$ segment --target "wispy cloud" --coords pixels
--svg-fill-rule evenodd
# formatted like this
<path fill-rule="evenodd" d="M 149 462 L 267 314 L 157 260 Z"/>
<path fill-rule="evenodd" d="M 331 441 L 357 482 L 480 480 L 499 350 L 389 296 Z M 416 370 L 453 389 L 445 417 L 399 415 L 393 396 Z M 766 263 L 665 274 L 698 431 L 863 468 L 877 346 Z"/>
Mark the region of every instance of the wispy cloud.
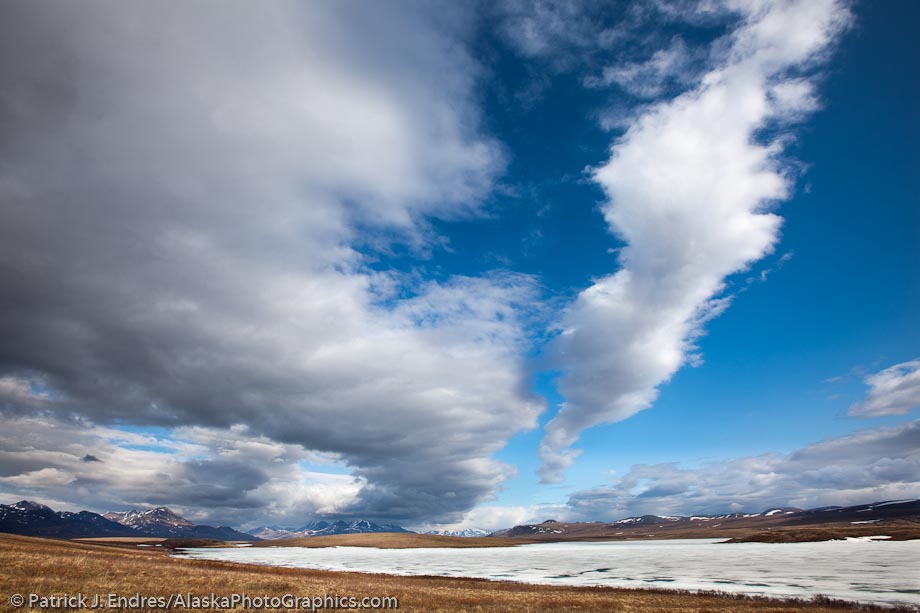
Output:
<path fill-rule="evenodd" d="M 643 98 L 654 98 L 665 92 L 669 86 L 691 84 L 697 79 L 698 65 L 701 58 L 698 51 L 690 48 L 680 37 L 674 37 L 668 47 L 656 50 L 646 61 L 618 63 L 606 67 L 599 76 L 592 76 L 585 79 L 585 84 L 590 87 L 603 87 L 615 84 L 631 94 Z"/>
<path fill-rule="evenodd" d="M 571 63 L 573 57 L 597 45 L 601 27 L 598 23 L 597 14 L 588 5 L 572 0 L 509 0 L 498 5 L 501 32 L 506 40 L 521 54 L 527 57 L 549 59 L 559 67 Z M 603 6 L 607 11 L 611 10 L 611 6 Z M 601 4 L 593 9 L 601 10 Z"/>
<path fill-rule="evenodd" d="M 660 386 L 693 357 L 695 340 L 704 332 L 703 324 L 727 306 L 728 298 L 720 297 L 726 278 L 774 250 L 782 219 L 770 210 L 772 204 L 787 197 L 790 184 L 779 159 L 784 137 L 760 143 L 755 135 L 767 125 L 782 126 L 815 106 L 810 87 L 791 87 L 792 83 L 808 83 L 800 73 L 823 59 L 851 18 L 843 2 L 825 0 L 774 3 L 758 2 L 727 2 L 727 8 L 742 18 L 739 25 L 725 40 L 724 48 L 697 87 L 672 100 L 653 105 L 631 122 L 623 136 L 614 143 L 610 160 L 593 172 L 608 197 L 601 210 L 610 229 L 629 244 L 620 253 L 621 269 L 584 290 L 563 316 L 555 352 L 561 369 L 560 388 L 565 400 L 556 417 L 547 424 L 540 452 L 543 462 L 540 474 L 545 482 L 558 482 L 579 452 L 570 448 L 584 428 L 625 419 L 653 404 Z"/>
<path fill-rule="evenodd" d="M 920 360 L 913 360 L 901 363 L 865 377 L 864 381 L 870 388 L 864 399 L 852 405 L 849 410 L 848 414 L 853 417 L 861 417 L 865 418 L 905 414 L 916 408 L 920 407 Z"/>

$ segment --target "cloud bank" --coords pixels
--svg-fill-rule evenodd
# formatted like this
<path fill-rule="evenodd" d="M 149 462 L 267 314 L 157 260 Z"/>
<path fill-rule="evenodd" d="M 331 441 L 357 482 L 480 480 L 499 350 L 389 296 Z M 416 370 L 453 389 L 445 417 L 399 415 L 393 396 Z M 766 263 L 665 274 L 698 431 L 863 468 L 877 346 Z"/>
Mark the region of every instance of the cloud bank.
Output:
<path fill-rule="evenodd" d="M 481 132 L 472 90 L 480 68 L 461 44 L 472 17 L 450 5 L 274 2 L 263 4 L 194 1 L 166 10 L 152 3 L 89 2 L 78 5 L 7 2 L 0 10 L 0 169 L 0 403 L 7 437 L 2 471 L 7 488 L 42 483 L 76 505 L 97 475 L 119 471 L 103 499 L 115 506 L 165 503 L 206 507 L 225 519 L 261 500 L 269 489 L 303 504 L 302 513 L 358 514 L 394 520 L 448 520 L 490 496 L 514 469 L 491 458 L 516 431 L 533 426 L 542 405 L 527 392 L 521 357 L 527 306 L 536 298 L 532 278 L 505 274 L 422 283 L 407 275 L 372 270 L 359 247 L 394 236 L 415 245 L 426 242 L 426 219 L 474 216 L 504 161 L 500 146 Z M 201 462 L 118 449 L 116 425 L 174 428 L 180 440 L 194 427 L 210 433 Z M 333 453 L 353 474 L 332 496 L 285 492 L 278 484 L 302 482 L 296 463 L 313 452 Z M 66 458 L 39 441 L 50 432 L 75 429 L 83 443 Z M 263 449 L 236 453 L 216 442 L 225 437 L 231 447 L 243 431 Z M 180 483 L 167 500 L 157 484 Z M 102 462 L 75 462 L 89 453 Z"/>
<path fill-rule="evenodd" d="M 652 405 L 659 386 L 694 358 L 694 342 L 703 332 L 703 324 L 729 305 L 723 293 L 726 277 L 770 253 L 778 240 L 781 218 L 770 210 L 774 203 L 789 196 L 790 184 L 779 159 L 787 133 L 763 141 L 762 130 L 782 128 L 816 107 L 813 83 L 806 72 L 825 57 L 850 19 L 849 11 L 841 1 L 821 0 L 777 2 L 727 2 L 721 9 L 740 20 L 735 30 L 715 46 L 718 63 L 705 73 L 698 86 L 674 99 L 652 105 L 635 119 L 614 144 L 609 161 L 594 170 L 594 177 L 608 196 L 601 208 L 610 230 L 627 243 L 620 253 L 620 270 L 584 289 L 563 316 L 554 352 L 563 374 L 558 383 L 565 400 L 556 417 L 547 424 L 540 450 L 543 482 L 559 482 L 579 452 L 571 448 L 584 428 L 622 420 Z"/>
<path fill-rule="evenodd" d="M 699 467 L 684 467 L 674 463 L 637 465 L 609 486 L 578 492 L 569 497 L 568 506 L 574 518 L 595 520 L 652 514 L 686 515 L 733 512 L 760 512 L 774 506 L 792 506 L 807 508 L 834 505 L 862 504 L 871 501 L 915 498 L 920 495 L 920 420 L 889 428 L 866 430 L 816 443 L 787 454 L 774 453 L 708 462 Z"/>
<path fill-rule="evenodd" d="M 300 525 L 310 516 L 345 513 L 367 481 L 341 472 L 341 456 L 307 451 L 299 445 L 279 443 L 241 426 L 224 429 L 195 426 L 178 428 L 165 437 L 96 425 L 83 420 L 62 421 L 46 416 L 5 419 L 0 439 L 0 487 L 5 499 L 36 498 L 56 508 L 77 510 L 86 508 L 97 511 L 166 505 L 196 521 L 245 526 L 256 517 L 286 525 Z"/>

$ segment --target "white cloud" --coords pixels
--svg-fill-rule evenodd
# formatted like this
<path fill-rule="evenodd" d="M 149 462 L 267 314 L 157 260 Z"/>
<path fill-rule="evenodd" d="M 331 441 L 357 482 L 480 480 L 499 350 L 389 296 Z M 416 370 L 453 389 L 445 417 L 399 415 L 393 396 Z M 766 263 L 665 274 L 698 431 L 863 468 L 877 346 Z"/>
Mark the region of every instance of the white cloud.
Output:
<path fill-rule="evenodd" d="M 7 406 L 19 406 L 40 407 L 48 402 L 49 398 L 47 392 L 41 391 L 36 386 L 33 381 L 21 376 L 5 375 L 7 376 L 0 376 L 0 408 Z"/>
<path fill-rule="evenodd" d="M 13 476 L 0 478 L 0 483 L 7 484 L 19 487 L 34 488 L 47 488 L 53 486 L 66 486 L 71 484 L 75 480 L 74 476 L 67 472 L 56 468 L 45 468 Z"/>
<path fill-rule="evenodd" d="M 597 25 L 584 4 L 570 0 L 551 1 L 545 0 L 512 0 L 501 4 L 500 12 L 503 13 L 502 31 L 506 39 L 521 54 L 528 57 L 549 57 L 555 60 L 563 60 L 567 51 L 585 48 L 597 43 Z"/>
<path fill-rule="evenodd" d="M 853 505 L 875 501 L 920 498 L 920 422 L 913 421 L 894 428 L 867 430 L 813 444 L 788 454 L 774 453 L 708 462 L 697 468 L 683 467 L 674 463 L 635 466 L 611 485 L 572 494 L 568 503 L 571 511 L 583 520 L 607 520 L 644 514 L 685 515 L 734 511 L 759 512 L 774 506 L 791 506 L 809 508 L 832 505 Z"/>
<path fill-rule="evenodd" d="M 814 91 L 814 84 L 805 79 L 792 79 L 777 83 L 770 88 L 769 94 L 776 113 L 788 120 L 803 117 L 820 107 Z"/>
<path fill-rule="evenodd" d="M 537 523 L 550 519 L 562 520 L 566 516 L 571 515 L 571 510 L 563 505 L 481 505 L 466 513 L 460 521 L 447 524 L 424 524 L 414 527 L 417 531 L 442 530 L 457 531 L 467 529 L 478 529 L 494 531 L 524 524 Z"/>
<path fill-rule="evenodd" d="M 823 57 L 849 19 L 849 12 L 841 2 L 824 0 L 774 3 L 730 3 L 743 17 L 741 26 L 731 35 L 721 61 L 704 75 L 698 87 L 674 99 L 652 106 L 635 119 L 613 147 L 610 160 L 593 172 L 608 198 L 602 209 L 610 229 L 629 244 L 619 252 L 622 268 L 583 291 L 563 316 L 555 352 L 564 374 L 559 383 L 565 401 L 556 417 L 548 423 L 541 448 L 543 481 L 559 481 L 578 453 L 570 448 L 585 427 L 620 421 L 652 405 L 657 395 L 657 388 L 693 357 L 694 342 L 703 332 L 703 323 L 728 306 L 728 298 L 719 298 L 726 276 L 744 269 L 774 249 L 782 219 L 770 211 L 771 204 L 788 196 L 789 182 L 778 159 L 783 138 L 761 145 L 754 136 L 765 124 L 787 121 L 793 108 L 798 115 L 812 104 L 801 75 L 790 81 L 787 72 L 807 67 Z"/>
<path fill-rule="evenodd" d="M 864 399 L 850 407 L 848 414 L 854 417 L 877 417 L 891 415 L 902 415 L 920 406 L 920 360 L 913 360 L 898 364 L 866 377 L 864 381 L 870 388 Z"/>

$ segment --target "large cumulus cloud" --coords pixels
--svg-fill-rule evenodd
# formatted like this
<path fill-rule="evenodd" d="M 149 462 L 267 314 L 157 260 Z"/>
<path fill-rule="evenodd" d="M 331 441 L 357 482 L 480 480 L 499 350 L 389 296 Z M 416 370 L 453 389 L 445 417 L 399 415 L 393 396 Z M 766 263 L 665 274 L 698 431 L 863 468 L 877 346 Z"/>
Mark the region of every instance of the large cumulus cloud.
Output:
<path fill-rule="evenodd" d="M 653 104 L 627 122 L 625 132 L 613 145 L 610 159 L 594 170 L 594 178 L 607 194 L 601 210 L 611 231 L 628 244 L 620 251 L 620 271 L 600 279 L 579 294 L 560 321 L 561 334 L 555 346 L 556 360 L 564 372 L 558 385 L 565 399 L 556 417 L 548 423 L 541 448 L 543 481 L 558 482 L 579 453 L 571 447 L 586 427 L 621 421 L 652 405 L 659 387 L 694 356 L 694 342 L 703 332 L 703 324 L 729 305 L 723 293 L 726 278 L 774 250 L 782 220 L 771 207 L 789 195 L 790 182 L 778 157 L 788 136 L 788 126 L 817 105 L 808 71 L 825 56 L 849 21 L 849 9 L 837 0 L 779 2 L 718 2 L 724 14 L 736 16 L 736 28 L 713 45 L 713 63 L 695 88 L 675 98 Z M 657 86 L 670 73 L 652 65 L 647 76 L 638 69 L 633 87 Z M 765 141 L 761 136 L 766 129 L 778 135 Z"/>
<path fill-rule="evenodd" d="M 471 20 L 462 10 L 417 4 L 192 2 L 167 8 L 153 3 L 96 1 L 79 4 L 6 2 L 0 20 L 0 322 L 0 389 L 4 422 L 28 430 L 27 441 L 79 418 L 86 428 L 125 424 L 207 429 L 233 439 L 234 427 L 301 454 L 316 451 L 338 454 L 361 487 L 344 486 L 335 505 L 308 504 L 305 509 L 401 519 L 447 519 L 490 496 L 512 469 L 490 458 L 515 431 L 532 426 L 540 405 L 526 392 L 520 359 L 524 308 L 535 297 L 532 279 L 506 274 L 423 283 L 396 273 L 371 271 L 357 248 L 395 236 L 418 246 L 426 241 L 425 218 L 472 216 L 502 163 L 501 147 L 480 132 L 472 95 L 478 67 L 460 43 Z M 135 472 L 149 495 L 128 489 L 123 502 L 170 502 L 147 482 L 189 482 L 188 495 L 176 494 L 191 508 L 196 490 L 198 503 L 225 508 L 224 515 L 263 499 L 246 494 L 279 479 L 260 460 L 234 467 L 215 451 L 200 465 L 185 461 L 171 472 Z M 49 488 L 112 465 L 109 459 L 65 467 L 38 459 L 55 450 L 35 445 L 35 459 L 16 473 L 26 451 L 3 455 L 6 486 L 46 481 Z"/>

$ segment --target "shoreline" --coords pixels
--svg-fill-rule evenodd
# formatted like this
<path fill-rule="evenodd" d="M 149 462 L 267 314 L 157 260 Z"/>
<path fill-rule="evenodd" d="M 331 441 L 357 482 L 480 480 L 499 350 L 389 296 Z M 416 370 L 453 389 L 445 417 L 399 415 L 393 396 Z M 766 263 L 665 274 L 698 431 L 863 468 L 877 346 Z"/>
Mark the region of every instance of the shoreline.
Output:
<path fill-rule="evenodd" d="M 920 540 L 920 530 L 906 531 L 866 530 L 840 532 L 831 530 L 792 530 L 780 532 L 760 532 L 741 536 L 721 535 L 682 535 L 670 534 L 653 537 L 644 536 L 581 536 L 564 538 L 514 537 L 461 537 L 406 533 L 362 533 L 247 542 L 241 541 L 221 541 L 208 539 L 116 538 L 74 539 L 74 541 L 117 544 L 130 541 L 154 544 L 170 549 L 216 547 L 284 548 L 289 547 L 311 548 L 360 547 L 388 549 L 443 548 L 501 548 L 537 544 L 680 541 L 697 540 L 719 541 L 719 544 L 759 543 L 788 544 L 845 541 L 858 538 L 892 542 Z"/>

